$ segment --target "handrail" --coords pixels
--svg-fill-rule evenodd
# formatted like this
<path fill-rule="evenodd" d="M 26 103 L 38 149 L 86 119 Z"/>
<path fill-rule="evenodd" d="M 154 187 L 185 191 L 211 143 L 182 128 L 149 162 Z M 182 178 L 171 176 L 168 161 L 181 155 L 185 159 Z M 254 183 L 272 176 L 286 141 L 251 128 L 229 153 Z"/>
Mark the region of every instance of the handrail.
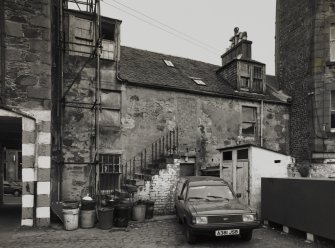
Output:
<path fill-rule="evenodd" d="M 179 129 L 177 126 L 176 128 L 168 132 L 156 140 L 150 145 L 143 149 L 130 159 L 124 160 L 122 162 L 121 168 L 122 178 L 121 183 L 125 184 L 128 179 L 135 179 L 135 174 L 142 174 L 142 170 L 149 169 L 149 164 L 151 169 L 159 169 L 158 166 L 161 161 L 167 156 L 175 155 L 178 154 L 179 142 Z"/>

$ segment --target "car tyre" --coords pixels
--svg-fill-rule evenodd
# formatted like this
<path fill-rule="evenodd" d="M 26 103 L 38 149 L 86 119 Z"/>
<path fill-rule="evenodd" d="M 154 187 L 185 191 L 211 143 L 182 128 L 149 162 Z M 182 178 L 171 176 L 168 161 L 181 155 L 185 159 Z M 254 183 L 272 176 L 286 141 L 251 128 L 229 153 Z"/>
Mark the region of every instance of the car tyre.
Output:
<path fill-rule="evenodd" d="M 17 197 L 21 195 L 21 192 L 19 190 L 15 190 L 13 193 L 13 195 Z"/>
<path fill-rule="evenodd" d="M 190 228 L 186 226 L 185 229 L 185 233 L 187 242 L 190 244 L 195 244 L 196 242 L 196 237 Z"/>
<path fill-rule="evenodd" d="M 248 231 L 244 233 L 241 234 L 241 238 L 242 240 L 247 242 L 251 240 L 252 238 L 253 233 L 251 229 L 250 231 Z"/>

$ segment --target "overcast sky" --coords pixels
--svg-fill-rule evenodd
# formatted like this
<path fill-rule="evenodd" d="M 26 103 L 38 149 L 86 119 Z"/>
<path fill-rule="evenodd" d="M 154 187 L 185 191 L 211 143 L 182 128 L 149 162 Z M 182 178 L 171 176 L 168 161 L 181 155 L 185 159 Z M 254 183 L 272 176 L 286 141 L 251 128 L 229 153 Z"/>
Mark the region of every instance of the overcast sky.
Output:
<path fill-rule="evenodd" d="M 189 58 L 219 65 L 221 63 L 220 58 L 230 44 L 229 40 L 233 33 L 234 27 L 239 27 L 241 31 L 247 31 L 249 40 L 253 41 L 253 59 L 257 60 L 266 64 L 267 68 L 267 74 L 274 74 L 275 32 L 275 0 L 107 0 L 103 0 L 101 7 L 103 15 L 109 17 L 122 20 L 121 31 L 121 44 L 127 46 L 173 55 Z M 132 15 L 160 27 L 160 29 L 142 21 L 136 18 Z M 175 30 L 171 30 L 159 23 L 155 22 L 152 19 L 159 21 Z M 130 9 L 131 8 L 147 16 L 142 15 Z M 175 36 L 184 36 L 183 40 Z M 129 7 L 128 8 L 119 4 L 116 1 Z M 167 30 L 175 35 L 166 32 L 161 29 Z M 192 37 L 191 42 L 185 41 L 190 39 Z"/>

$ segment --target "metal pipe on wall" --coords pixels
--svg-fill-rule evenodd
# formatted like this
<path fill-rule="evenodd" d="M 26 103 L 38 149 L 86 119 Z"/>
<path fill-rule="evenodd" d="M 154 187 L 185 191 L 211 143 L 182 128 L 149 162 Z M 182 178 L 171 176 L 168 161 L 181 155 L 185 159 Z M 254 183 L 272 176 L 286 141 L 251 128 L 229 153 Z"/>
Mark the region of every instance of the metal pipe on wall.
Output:
<path fill-rule="evenodd" d="M 261 112 L 260 127 L 260 147 L 263 147 L 263 127 L 264 111 L 264 102 L 265 101 L 261 100 Z"/>
<path fill-rule="evenodd" d="M 0 62 L 1 60 L 0 71 L 1 74 L 0 79 L 1 83 L 0 90 L 0 102 L 1 104 L 5 104 L 6 103 L 5 98 L 5 71 L 6 67 L 5 56 L 5 20 L 4 5 L 4 1 L 6 0 L 1 0 L 0 3 L 0 47 L 1 45 L 0 52 Z"/>

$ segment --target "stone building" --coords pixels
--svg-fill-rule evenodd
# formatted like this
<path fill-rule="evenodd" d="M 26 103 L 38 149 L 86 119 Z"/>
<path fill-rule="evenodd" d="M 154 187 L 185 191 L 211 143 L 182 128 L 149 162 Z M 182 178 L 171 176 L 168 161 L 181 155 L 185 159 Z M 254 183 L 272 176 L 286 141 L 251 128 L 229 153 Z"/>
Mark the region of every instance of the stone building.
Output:
<path fill-rule="evenodd" d="M 215 149 L 240 144 L 252 144 L 286 154 L 290 152 L 289 137 L 290 105 L 287 101 L 288 97 L 275 89 L 273 76 L 266 76 L 266 65 L 252 59 L 252 42 L 247 40 L 247 34 L 235 29 L 229 49 L 222 55 L 222 65 L 218 66 L 194 60 L 126 47 L 120 45 L 121 20 L 99 16 L 99 1 L 82 1 L 86 11 L 74 11 L 63 1 L 50 1 L 42 0 L 14 2 L 5 0 L 1 6 L 3 13 L 0 23 L 5 29 L 1 28 L 1 79 L 0 136 L 1 150 L 22 152 L 22 179 L 23 185 L 22 208 L 22 225 L 48 225 L 50 220 L 50 205 L 56 209 L 57 203 L 67 200 L 78 200 L 86 194 L 97 195 L 112 194 L 130 184 L 135 184 L 138 189 L 138 197 L 149 198 L 156 201 L 155 209 L 159 214 L 173 211 L 171 200 L 176 180 L 180 175 L 201 174 L 218 174 L 219 152 Z M 1 167 L 5 156 L 0 156 Z"/>
<path fill-rule="evenodd" d="M 0 113 L 0 199 L 2 203 L 3 191 L 3 183 L 5 162 L 11 157 L 17 162 L 15 169 L 20 169 L 16 176 L 10 178 L 22 180 L 22 225 L 31 226 L 35 224 L 40 226 L 48 225 L 50 216 L 50 173 L 51 159 L 50 155 L 51 147 L 51 76 L 52 72 L 51 57 L 51 6 L 49 0 L 24 1 L 6 1 L 0 2 L 1 70 L 1 83 L 0 94 L 1 98 Z"/>
<path fill-rule="evenodd" d="M 335 98 L 334 73 L 335 49 L 334 41 L 335 33 L 335 1 L 319 0 L 308 1 L 304 0 L 277 0 L 276 40 L 276 73 L 280 89 L 292 96 L 290 135 L 290 152 L 297 160 L 301 172 L 307 175 L 310 168 L 312 176 L 333 177 L 335 169 L 333 162 L 335 157 L 335 114 L 334 110 Z"/>

